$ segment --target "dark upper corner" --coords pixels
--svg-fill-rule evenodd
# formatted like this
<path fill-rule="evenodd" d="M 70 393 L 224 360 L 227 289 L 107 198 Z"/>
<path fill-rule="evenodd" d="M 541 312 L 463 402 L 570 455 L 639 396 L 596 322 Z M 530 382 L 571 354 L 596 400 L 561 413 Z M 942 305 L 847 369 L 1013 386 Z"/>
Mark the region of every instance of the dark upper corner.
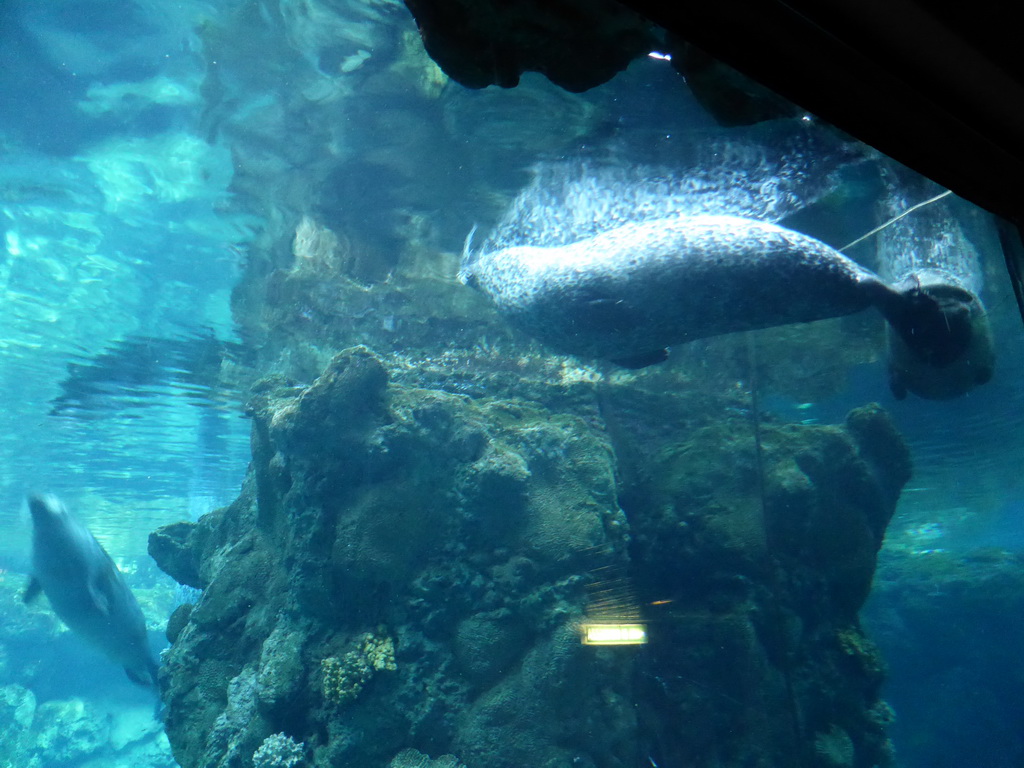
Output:
<path fill-rule="evenodd" d="M 753 92 L 719 76 L 697 94 L 706 62 L 717 60 L 982 207 L 1016 224 L 1001 233 L 1012 280 L 1024 313 L 1024 253 L 1019 234 L 1024 215 L 1024 58 L 1020 54 L 1015 5 L 992 0 L 962 3 L 904 0 L 718 0 L 698 3 L 655 0 L 405 0 L 419 26 L 427 50 L 451 78 L 469 87 L 516 86 L 523 71 L 539 71 L 567 90 L 580 91 L 601 84 L 654 47 L 669 47 L 677 68 L 684 69 L 698 99 L 724 122 L 751 122 L 780 114 L 780 107 L 767 92 Z M 726 88 L 724 107 L 716 91 Z"/>

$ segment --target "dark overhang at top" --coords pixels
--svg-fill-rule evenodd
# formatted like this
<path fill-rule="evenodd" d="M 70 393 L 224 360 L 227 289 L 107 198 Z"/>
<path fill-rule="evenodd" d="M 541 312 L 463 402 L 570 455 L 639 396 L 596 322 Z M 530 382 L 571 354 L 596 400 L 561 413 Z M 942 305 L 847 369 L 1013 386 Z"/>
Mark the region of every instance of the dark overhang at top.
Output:
<path fill-rule="evenodd" d="M 908 0 L 719 0 L 705 3 L 626 0 L 625 4 L 816 115 L 977 204 L 1018 223 L 1024 216 L 1024 60 L 1014 5 L 987 0 L 953 4 L 921 3 Z"/>
<path fill-rule="evenodd" d="M 669 32 L 669 45 L 692 49 L 724 63 L 790 101 L 1015 225 L 1001 230 L 1008 268 L 1024 316 L 1024 253 L 1019 232 L 1024 219 L 1024 65 L 1016 4 L 990 0 L 951 3 L 905 0 L 591 0 L 405 0 L 418 23 L 427 51 L 451 77 L 469 87 L 515 86 L 522 71 L 539 71 L 568 90 L 581 91 L 605 81 L 662 41 L 651 22 Z M 674 62 L 684 73 L 695 57 L 679 56 Z"/>

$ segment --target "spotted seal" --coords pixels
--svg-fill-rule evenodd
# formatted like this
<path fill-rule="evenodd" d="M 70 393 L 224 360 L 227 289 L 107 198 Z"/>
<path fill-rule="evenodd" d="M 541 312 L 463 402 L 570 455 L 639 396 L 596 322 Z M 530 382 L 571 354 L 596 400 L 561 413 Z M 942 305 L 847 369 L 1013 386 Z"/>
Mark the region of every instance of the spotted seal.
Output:
<path fill-rule="evenodd" d="M 128 677 L 137 684 L 155 688 L 157 684 L 157 664 L 149 649 L 145 619 L 135 598 L 110 556 L 82 523 L 74 519 L 56 497 L 49 495 L 31 495 L 27 501 L 33 522 L 32 576 L 24 595 L 25 603 L 45 592 L 54 611 L 70 629 L 97 648 L 113 661 L 123 666 Z"/>
<path fill-rule="evenodd" d="M 931 299 L 912 290 L 897 291 L 871 272 L 819 240 L 770 222 L 729 215 L 682 215 L 625 224 L 568 244 L 550 247 L 518 245 L 472 255 L 463 268 L 462 279 L 483 291 L 514 325 L 558 351 L 612 361 L 626 367 L 644 367 L 666 359 L 669 346 L 716 335 L 842 316 L 877 306 L 911 348 L 942 347 L 946 340 L 922 334 L 922 329 L 930 329 L 939 306 Z"/>
<path fill-rule="evenodd" d="M 911 339 L 911 344 L 890 327 L 887 334 L 887 360 L 890 388 L 897 399 L 904 399 L 909 392 L 926 399 L 950 399 L 958 397 L 989 381 L 993 376 L 996 356 L 993 336 L 986 310 L 979 297 L 948 273 L 939 270 L 925 269 L 911 274 L 895 287 L 906 295 L 924 294 L 940 306 L 940 314 L 934 317 L 942 325 L 929 331 L 947 339 L 946 343 L 939 345 L 933 350 L 923 349 Z"/>
<path fill-rule="evenodd" d="M 881 277 L 906 295 L 927 296 L 942 308 L 931 331 L 952 341 L 931 350 L 917 348 L 890 330 L 888 334 L 887 353 L 890 387 L 898 400 L 910 393 L 926 399 L 949 399 L 961 396 L 992 379 L 997 354 L 986 308 L 980 298 L 986 284 L 981 252 L 993 252 L 1000 246 L 990 240 L 988 216 L 934 184 L 891 162 L 882 167 L 887 195 L 880 201 L 880 213 L 890 219 L 881 230 L 875 257 Z M 924 200 L 912 206 L 911 200 Z"/>

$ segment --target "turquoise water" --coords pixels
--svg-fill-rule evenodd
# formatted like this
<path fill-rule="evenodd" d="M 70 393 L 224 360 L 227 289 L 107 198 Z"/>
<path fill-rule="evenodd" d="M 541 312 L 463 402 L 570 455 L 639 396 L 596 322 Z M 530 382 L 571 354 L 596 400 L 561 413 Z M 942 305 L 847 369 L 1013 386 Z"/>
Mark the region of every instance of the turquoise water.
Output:
<path fill-rule="evenodd" d="M 65 629 L 43 602 L 25 608 L 31 528 L 23 500 L 28 492 L 54 492 L 89 527 L 138 597 L 156 653 L 174 607 L 201 598 L 161 572 L 146 552 L 150 532 L 177 521 L 193 521 L 239 497 L 250 461 L 250 388 L 259 378 L 277 377 L 260 391 L 302 393 L 340 350 L 362 343 L 382 360 L 394 384 L 480 405 L 501 428 L 540 408 L 532 446 L 507 450 L 537 460 L 522 471 L 540 483 L 540 466 L 583 465 L 614 444 L 616 485 L 600 503 L 642 532 L 645 451 L 621 448 L 634 439 L 660 446 L 760 414 L 768 425 L 839 425 L 850 410 L 875 401 L 888 411 L 915 465 L 889 525 L 864 623 L 888 664 L 895 766 L 1019 766 L 1024 757 L 1017 700 L 1021 537 L 1024 336 L 989 220 L 962 201 L 942 200 L 933 210 L 964 226 L 956 255 L 988 309 L 998 357 L 992 380 L 952 400 L 898 399 L 888 390 L 883 322 L 873 313 L 672 346 L 669 362 L 634 373 L 546 348 L 509 325 L 457 278 L 466 237 L 477 226 L 469 249 L 564 245 L 633 221 L 656 221 L 674 211 L 739 215 L 784 224 L 839 248 L 892 215 L 894 165 L 808 118 L 744 129 L 719 129 L 664 60 L 640 60 L 605 86 L 570 95 L 531 73 L 517 89 L 470 91 L 448 80 L 424 54 L 411 17 L 399 3 L 13 1 L 0 6 L 0 377 L 5 398 L 0 422 L 0 766 L 173 766 L 162 717 L 188 762 L 198 754 L 183 733 L 218 744 L 213 719 L 193 724 L 178 697 L 163 711 L 114 664 Z M 670 734 L 691 701 L 726 718 L 736 698 L 714 674 L 696 680 L 681 659 L 658 649 L 656 671 L 637 663 L 634 699 L 621 707 L 637 717 L 635 759 L 564 753 L 559 764 L 682 766 L 687 746 Z M 306 710 L 266 716 L 268 731 L 323 742 L 311 765 L 354 756 L 384 718 L 369 702 L 351 724 L 302 731 Z M 462 744 L 482 766 L 499 765 L 498 747 L 451 738 L 456 712 L 421 721 L 386 757 L 413 747 L 436 758 Z M 421 576 L 416 604 L 391 608 L 411 624 L 397 630 L 398 673 L 413 665 L 401 643 L 432 660 L 447 630 L 420 642 L 412 627 L 444 590 Z M 863 765 L 844 730 L 824 722 L 806 726 L 810 757 L 792 765 Z M 448 555 L 486 558 L 508 488 L 497 486 L 494 516 Z M 705 577 L 669 557 L 661 572 L 637 577 L 642 590 Z M 578 444 L 545 431 L 567 414 L 598 431 Z M 867 242 L 846 255 L 886 276 L 885 249 Z M 700 754 L 741 766 L 726 728 Z M 532 702 L 505 715 L 528 731 L 551 714 Z M 431 430 L 451 417 L 408 403 L 403 415 Z M 233 756 L 211 765 L 250 765 L 255 751 L 244 739 Z M 481 586 L 459 622 L 498 599 Z M 738 474 L 749 461 L 736 446 L 720 448 Z M 299 438 L 294 462 L 316 461 L 318 450 Z M 553 481 L 550 496 L 569 509 L 578 498 Z M 708 468 L 693 457 L 674 471 L 695 477 Z M 449 692 L 463 683 L 453 671 L 432 681 Z M 427 472 L 397 446 L 388 459 Z M 565 547 L 601 549 L 581 536 Z M 909 237 L 926 228 L 908 216 Z M 608 681 L 605 704 L 622 692 Z M 346 491 L 367 480 L 354 470 Z M 383 558 L 397 574 L 412 566 Z M 526 653 L 506 649 L 510 667 Z M 679 644 L 699 639 L 673 629 Z"/>

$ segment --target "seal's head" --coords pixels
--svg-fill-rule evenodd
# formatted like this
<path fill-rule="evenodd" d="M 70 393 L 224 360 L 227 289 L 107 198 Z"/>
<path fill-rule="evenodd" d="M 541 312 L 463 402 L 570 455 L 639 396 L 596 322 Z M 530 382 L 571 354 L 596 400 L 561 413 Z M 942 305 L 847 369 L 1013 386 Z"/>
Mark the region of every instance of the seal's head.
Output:
<path fill-rule="evenodd" d="M 40 526 L 50 525 L 65 519 L 68 514 L 65 507 L 57 497 L 50 494 L 33 494 L 28 497 L 28 507 L 35 525 Z"/>
<path fill-rule="evenodd" d="M 994 343 L 986 311 L 979 298 L 945 273 L 933 270 L 923 270 L 910 276 L 895 287 L 900 298 L 894 310 L 886 313 L 888 328 L 888 362 L 891 388 L 896 398 L 903 399 L 908 391 L 927 399 L 947 399 L 960 396 L 991 379 L 995 362 Z"/>

